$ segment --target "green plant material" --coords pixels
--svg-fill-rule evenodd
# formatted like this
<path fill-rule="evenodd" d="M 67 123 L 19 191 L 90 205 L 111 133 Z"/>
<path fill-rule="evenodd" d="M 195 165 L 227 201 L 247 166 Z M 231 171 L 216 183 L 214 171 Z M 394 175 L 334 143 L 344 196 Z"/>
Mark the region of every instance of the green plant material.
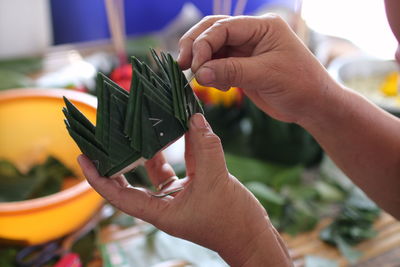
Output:
<path fill-rule="evenodd" d="M 23 74 L 27 74 L 39 71 L 42 69 L 43 65 L 43 59 L 40 57 L 26 57 L 24 58 L 20 58 L 10 59 L 0 60 L 0 68 L 1 70 L 5 70 L 17 72 Z"/>
<path fill-rule="evenodd" d="M 331 202 L 336 202 L 343 201 L 345 198 L 345 193 L 341 188 L 334 184 L 328 182 L 321 179 L 315 182 L 314 187 L 318 193 L 322 201 Z"/>
<path fill-rule="evenodd" d="M 72 171 L 66 167 L 57 159 L 51 156 L 50 155 L 44 163 L 32 166 L 27 173 L 22 173 L 10 162 L 6 160 L 0 160 L 0 202 L 18 201 L 46 196 L 57 192 L 61 190 L 64 177 L 75 177 Z"/>
<path fill-rule="evenodd" d="M 269 185 L 271 177 L 289 168 L 282 165 L 274 164 L 269 164 L 262 161 L 247 157 L 240 156 L 226 153 L 225 156 L 226 161 L 229 171 L 243 183 L 255 181 L 262 182 Z"/>
<path fill-rule="evenodd" d="M 148 47 L 159 47 L 160 45 L 160 41 L 156 38 L 153 36 L 149 35 L 147 36 L 142 36 L 128 39 L 126 42 L 126 51 L 129 56 L 134 56 L 143 61 L 147 63 L 151 63 L 150 62 L 148 55 L 149 50 Z"/>
<path fill-rule="evenodd" d="M 242 106 L 226 107 L 222 105 L 205 105 L 204 108 L 206 117 L 213 130 L 214 133 L 220 137 L 221 137 L 221 141 L 225 151 L 231 154 L 238 154 L 242 156 L 246 155 L 251 157 L 251 152 L 247 139 L 247 133 L 250 129 L 249 121 L 245 119 L 245 115 L 246 115 Z"/>
<path fill-rule="evenodd" d="M 88 266 L 88 265 L 93 258 L 97 247 L 96 243 L 97 239 L 97 232 L 96 230 L 92 230 L 86 234 L 81 238 L 74 243 L 71 249 L 72 252 L 79 254 L 79 258 L 82 264 L 82 266 Z"/>
<path fill-rule="evenodd" d="M 33 81 L 23 74 L 13 71 L 2 69 L 0 69 L 0 90 L 4 89 L 19 88 L 28 87 L 34 85 Z"/>
<path fill-rule="evenodd" d="M 358 244 L 363 241 L 371 238 L 375 236 L 376 232 L 373 228 L 374 221 L 379 217 L 380 209 L 358 189 L 354 189 L 344 203 L 342 207 L 341 211 L 334 221 L 320 232 L 320 238 L 324 241 L 339 248 L 342 254 L 351 262 L 355 262 L 361 254 L 350 247 Z"/>
<path fill-rule="evenodd" d="M 0 246 L 0 266 L 5 267 L 12 267 L 16 266 L 16 257 L 18 252 L 18 248 L 11 247 L 7 247 L 1 248 Z"/>
<path fill-rule="evenodd" d="M 249 182 L 244 185 L 254 194 L 254 195 L 260 202 L 263 206 L 267 208 L 270 217 L 272 221 L 275 225 L 279 224 L 279 218 L 281 218 L 283 214 L 286 202 L 286 199 L 281 195 L 266 185 L 262 183 L 254 181 L 255 182 Z"/>
<path fill-rule="evenodd" d="M 317 214 L 310 204 L 306 201 L 296 200 L 298 201 L 290 201 L 285 207 L 284 213 L 281 218 L 279 228 L 293 236 L 299 233 L 312 230 L 318 222 L 319 218 L 319 214 Z"/>
<path fill-rule="evenodd" d="M 68 99 L 64 98 L 66 106 L 63 110 L 66 118 L 65 123 L 70 134 L 81 150 L 85 154 L 95 163 L 100 174 L 104 176 L 111 176 L 128 172 L 134 167 L 130 165 L 141 158 L 150 159 L 158 152 L 184 134 L 188 129 L 189 118 L 195 113 L 203 111 L 197 98 L 188 84 L 186 78 L 176 62 L 171 55 L 162 53 L 160 58 L 153 49 L 151 54 L 161 73 L 157 74 L 145 63 L 132 56 L 133 73 L 130 94 L 100 72 L 97 81 L 98 106 L 97 111 L 96 127 L 89 122 L 85 117 Z"/>
<path fill-rule="evenodd" d="M 335 237 L 335 242 L 340 251 L 342 255 L 346 257 L 351 264 L 352 264 L 356 263 L 358 259 L 362 256 L 361 252 L 358 251 L 352 248 L 350 244 L 345 241 L 344 239 L 339 236 Z"/>
<path fill-rule="evenodd" d="M 304 170 L 304 166 L 299 166 L 287 167 L 280 171 L 271 177 L 269 180 L 270 185 L 277 190 L 281 190 L 284 186 L 297 185 L 301 183 L 301 176 Z"/>
<path fill-rule="evenodd" d="M 267 211 L 271 220 L 275 227 L 290 234 L 294 235 L 301 232 L 310 230 L 314 228 L 319 218 L 319 214 L 315 212 L 315 201 L 319 199 L 318 191 L 314 188 L 308 185 L 303 184 L 301 177 L 304 170 L 302 166 L 287 167 L 282 165 L 267 163 L 251 158 L 228 154 L 226 154 L 226 159 L 228 168 L 232 174 L 236 176 L 257 198 Z"/>
<path fill-rule="evenodd" d="M 147 187 L 147 188 L 152 186 L 152 185 L 148 177 L 147 172 L 144 166 L 138 166 L 138 167 L 131 171 L 124 174 L 125 177 L 129 183 L 130 184 L 136 186 L 142 186 Z"/>
<path fill-rule="evenodd" d="M 324 258 L 318 256 L 310 255 L 305 256 L 304 265 L 306 267 L 339 267 L 339 263 L 333 260 Z"/>
<path fill-rule="evenodd" d="M 256 107 L 251 101 L 247 100 L 246 103 L 246 111 L 251 124 L 251 131 L 248 137 L 248 145 L 251 149 L 252 155 L 260 159 L 267 160 L 272 162 L 290 165 L 302 164 L 307 165 L 311 165 L 316 163 L 321 159 L 322 151 L 320 147 L 310 134 L 297 124 L 291 123 L 287 123 L 276 120 L 267 115 Z"/>

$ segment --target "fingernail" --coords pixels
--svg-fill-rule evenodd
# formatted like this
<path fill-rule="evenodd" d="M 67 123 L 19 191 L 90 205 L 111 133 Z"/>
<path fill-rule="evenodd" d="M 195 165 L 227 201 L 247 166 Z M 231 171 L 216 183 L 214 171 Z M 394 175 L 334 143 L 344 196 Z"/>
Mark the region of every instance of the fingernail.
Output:
<path fill-rule="evenodd" d="M 84 160 L 83 157 L 84 157 L 82 154 L 78 156 L 77 159 L 77 160 L 80 166 L 81 165 L 82 166 Z"/>
<path fill-rule="evenodd" d="M 191 122 L 195 128 L 201 129 L 209 127 L 208 126 L 208 124 L 205 119 L 204 116 L 198 113 L 199 114 L 194 114 L 192 117 Z"/>
<path fill-rule="evenodd" d="M 216 78 L 214 70 L 208 67 L 204 66 L 197 71 L 196 75 L 197 81 L 201 84 L 206 85 L 210 84 L 214 82 Z"/>

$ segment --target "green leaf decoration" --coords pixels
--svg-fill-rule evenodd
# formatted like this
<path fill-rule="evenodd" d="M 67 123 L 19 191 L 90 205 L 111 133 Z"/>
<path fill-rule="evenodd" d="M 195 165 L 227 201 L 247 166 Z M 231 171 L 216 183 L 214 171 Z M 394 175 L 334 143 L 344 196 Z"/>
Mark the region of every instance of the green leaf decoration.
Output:
<path fill-rule="evenodd" d="M 114 177 L 129 172 L 145 160 L 150 158 L 183 135 L 188 129 L 188 123 L 191 116 L 195 113 L 204 113 L 199 101 L 194 93 L 181 69 L 171 55 L 161 52 L 160 56 L 151 48 L 151 55 L 159 70 L 155 72 L 145 63 L 134 57 L 131 58 L 133 71 L 130 94 L 103 74 L 98 74 L 96 85 L 98 100 L 96 127 L 66 98 L 64 98 L 66 106 L 63 110 L 65 117 L 65 123 L 69 133 L 84 154 L 88 156 L 95 164 L 101 176 Z"/>

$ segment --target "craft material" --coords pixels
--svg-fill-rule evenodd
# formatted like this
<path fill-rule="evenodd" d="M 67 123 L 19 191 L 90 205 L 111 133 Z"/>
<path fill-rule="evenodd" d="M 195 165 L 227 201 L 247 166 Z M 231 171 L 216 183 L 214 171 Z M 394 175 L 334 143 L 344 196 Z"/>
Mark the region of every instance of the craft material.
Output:
<path fill-rule="evenodd" d="M 151 50 L 152 56 L 158 67 L 159 75 L 145 63 L 140 61 L 136 58 L 132 57 L 133 72 L 130 93 L 99 72 L 97 83 L 98 104 L 96 126 L 91 123 L 68 99 L 64 98 L 66 106 L 63 110 L 66 117 L 65 121 L 68 131 L 83 153 L 95 163 L 100 175 L 110 177 L 117 177 L 130 171 L 182 136 L 188 129 L 189 118 L 194 114 L 203 111 L 199 102 L 178 64 L 170 54 L 161 53 L 159 57 L 155 51 Z"/>

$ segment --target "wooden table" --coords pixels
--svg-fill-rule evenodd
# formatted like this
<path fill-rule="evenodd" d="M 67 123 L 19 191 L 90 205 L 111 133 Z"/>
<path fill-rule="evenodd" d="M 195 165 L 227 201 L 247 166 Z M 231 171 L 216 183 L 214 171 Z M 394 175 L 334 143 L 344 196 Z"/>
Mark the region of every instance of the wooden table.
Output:
<path fill-rule="evenodd" d="M 374 226 L 378 233 L 374 238 L 361 243 L 354 248 L 360 251 L 362 255 L 358 262 L 354 266 L 367 267 L 371 266 L 388 267 L 400 266 L 400 222 L 396 220 L 385 212 L 380 217 L 376 222 Z M 287 234 L 282 235 L 288 246 L 295 265 L 296 266 L 304 266 L 304 260 L 305 256 L 310 255 L 317 256 L 333 260 L 338 262 L 339 266 L 351 266 L 335 247 L 330 246 L 319 239 L 319 231 L 330 223 L 330 219 L 325 219 L 319 224 L 317 228 L 310 232 L 297 235 L 298 236 L 293 237 Z"/>

